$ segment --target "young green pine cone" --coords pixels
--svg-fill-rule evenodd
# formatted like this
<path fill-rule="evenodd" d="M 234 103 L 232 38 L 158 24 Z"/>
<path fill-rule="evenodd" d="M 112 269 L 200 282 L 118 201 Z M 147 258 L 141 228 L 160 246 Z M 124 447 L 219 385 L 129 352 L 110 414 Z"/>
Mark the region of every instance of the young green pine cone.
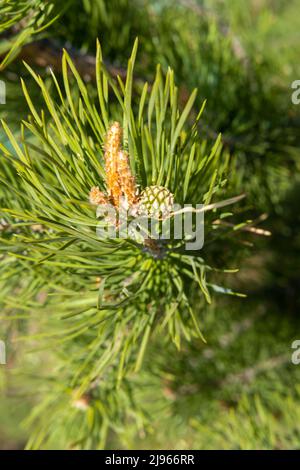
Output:
<path fill-rule="evenodd" d="M 173 210 L 174 198 L 173 194 L 166 188 L 162 186 L 158 186 L 154 185 L 145 188 L 140 195 L 139 200 L 139 213 L 142 215 L 158 218 L 167 216 Z"/>

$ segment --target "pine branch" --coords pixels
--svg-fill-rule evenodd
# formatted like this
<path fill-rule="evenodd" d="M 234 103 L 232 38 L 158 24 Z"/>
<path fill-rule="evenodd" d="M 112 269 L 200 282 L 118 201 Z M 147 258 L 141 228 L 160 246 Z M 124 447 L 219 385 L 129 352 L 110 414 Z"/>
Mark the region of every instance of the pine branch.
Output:
<path fill-rule="evenodd" d="M 24 61 L 33 67 L 50 68 L 56 73 L 62 74 L 61 60 L 62 56 L 61 48 L 52 38 L 31 42 L 20 49 L 18 56 L 15 60 Z M 94 82 L 96 80 L 95 69 L 96 60 L 94 55 L 81 53 L 72 47 L 67 49 L 72 59 L 77 70 L 86 82 L 93 80 Z M 119 76 L 124 80 L 126 77 L 126 70 L 109 64 L 105 61 L 105 65 L 110 74 L 115 77 Z M 0 60 L 3 60 L 5 56 L 0 56 Z"/>
<path fill-rule="evenodd" d="M 171 69 L 164 78 L 158 67 L 153 87 L 145 83 L 138 97 L 133 97 L 133 69 L 137 51 L 137 41 L 129 58 L 125 81 L 112 79 L 104 64 L 99 43 L 97 47 L 96 65 L 97 103 L 90 97 L 86 86 L 68 53 L 64 50 L 61 65 L 63 83 L 61 87 L 52 71 L 53 92 L 49 92 L 42 79 L 26 64 L 44 100 L 44 110 L 36 108 L 24 81 L 22 86 L 31 114 L 22 124 L 20 138 L 16 138 L 3 120 L 3 128 L 11 144 L 9 148 L 2 145 L 4 194 L 14 192 L 15 198 L 4 197 L 2 212 L 7 217 L 11 232 L 2 237 L 2 250 L 8 263 L 14 264 L 6 273 L 8 285 L 19 270 L 29 273 L 16 299 L 14 294 L 15 283 L 10 287 L 9 294 L 2 297 L 4 314 L 14 311 L 36 321 L 40 328 L 37 334 L 24 335 L 34 343 L 39 339 L 47 350 L 59 351 L 60 382 L 45 401 L 52 401 L 51 418 L 48 413 L 49 406 L 39 405 L 32 414 L 32 422 L 37 424 L 36 433 L 28 443 L 29 448 L 36 448 L 48 437 L 44 425 L 66 417 L 64 411 L 72 409 L 68 419 L 73 424 L 83 411 L 93 409 L 97 417 L 97 426 L 90 436 L 85 434 L 81 446 L 92 445 L 93 439 L 104 442 L 107 430 L 116 427 L 115 405 L 108 405 L 107 411 L 97 410 L 97 403 L 106 401 L 107 394 L 114 394 L 117 408 L 126 409 L 128 394 L 123 391 L 128 376 L 140 369 L 149 343 L 158 330 L 164 331 L 179 349 L 183 339 L 202 338 L 198 315 L 193 310 L 190 297 L 190 286 L 198 287 L 200 297 L 210 302 L 210 288 L 205 278 L 212 268 L 197 254 L 178 247 L 177 239 L 158 240 L 159 254 L 146 239 L 98 237 L 96 231 L 97 222 L 93 207 L 88 200 L 99 205 L 109 200 L 119 213 L 123 208 L 116 195 L 124 198 L 126 210 L 148 211 L 156 217 L 168 217 L 173 201 L 195 203 L 204 202 L 205 224 L 209 233 L 216 210 L 237 202 L 241 197 L 218 201 L 222 193 L 222 180 L 225 169 L 219 170 L 220 138 L 209 153 L 199 137 L 197 128 L 204 107 L 194 116 L 195 90 L 181 111 L 177 102 L 178 92 Z M 46 297 L 40 300 L 46 282 Z"/>

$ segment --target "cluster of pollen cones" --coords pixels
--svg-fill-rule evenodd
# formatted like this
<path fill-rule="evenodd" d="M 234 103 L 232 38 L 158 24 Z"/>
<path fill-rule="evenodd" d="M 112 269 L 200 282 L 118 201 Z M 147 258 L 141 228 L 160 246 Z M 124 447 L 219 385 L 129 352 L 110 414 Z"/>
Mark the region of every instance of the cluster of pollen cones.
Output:
<path fill-rule="evenodd" d="M 118 122 L 114 122 L 109 129 L 106 137 L 104 158 L 105 162 L 106 185 L 107 195 L 96 186 L 91 188 L 89 196 L 90 203 L 94 205 L 107 204 L 109 203 L 118 208 L 121 200 L 125 201 L 127 208 L 129 208 L 135 205 L 137 201 L 137 188 L 135 179 L 131 172 L 128 155 L 121 147 L 122 145 L 122 128 Z"/>

